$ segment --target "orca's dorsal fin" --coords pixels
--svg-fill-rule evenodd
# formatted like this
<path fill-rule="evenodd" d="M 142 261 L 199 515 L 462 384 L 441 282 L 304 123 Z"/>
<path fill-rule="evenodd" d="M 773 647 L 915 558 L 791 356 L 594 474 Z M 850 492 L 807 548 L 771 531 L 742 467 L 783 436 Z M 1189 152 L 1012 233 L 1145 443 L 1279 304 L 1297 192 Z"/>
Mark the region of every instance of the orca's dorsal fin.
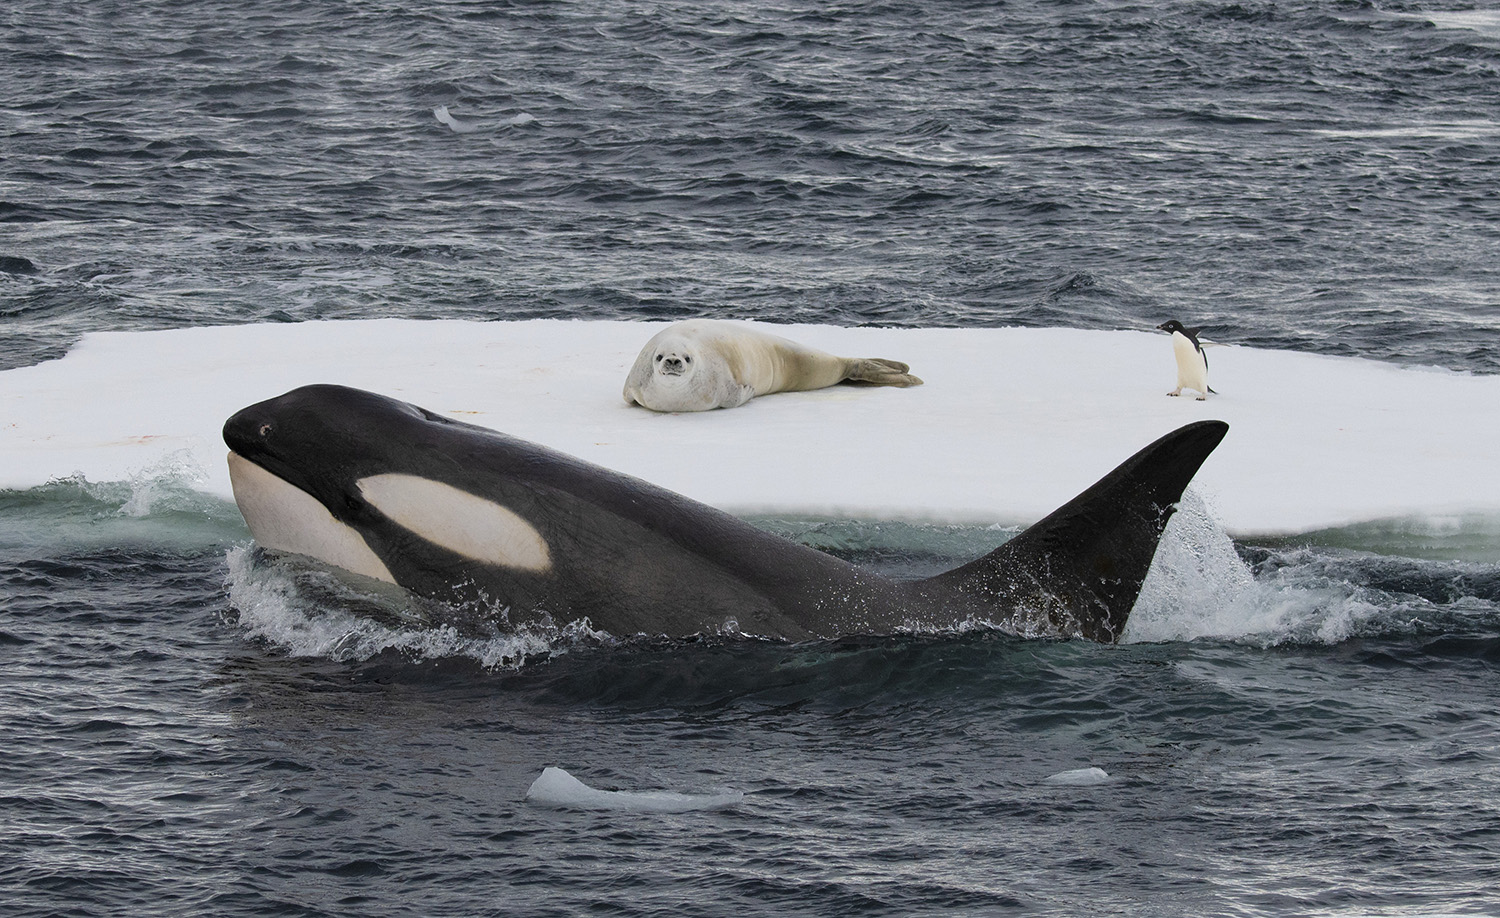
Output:
<path fill-rule="evenodd" d="M 1091 487 L 990 554 L 921 583 L 923 587 L 954 590 L 1012 616 L 1023 628 L 1044 621 L 1054 633 L 1113 643 L 1119 639 L 1153 559 L 1161 533 L 1188 483 L 1229 429 L 1223 421 L 1200 421 L 1177 429 L 1140 450 Z"/>

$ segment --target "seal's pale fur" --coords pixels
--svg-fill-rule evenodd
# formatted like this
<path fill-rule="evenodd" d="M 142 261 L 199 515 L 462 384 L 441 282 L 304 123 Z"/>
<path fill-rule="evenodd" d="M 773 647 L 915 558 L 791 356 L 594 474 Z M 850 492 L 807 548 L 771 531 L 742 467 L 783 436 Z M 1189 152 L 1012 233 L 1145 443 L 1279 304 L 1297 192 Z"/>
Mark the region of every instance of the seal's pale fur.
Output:
<path fill-rule="evenodd" d="M 626 378 L 623 394 L 625 400 L 656 411 L 679 412 L 738 407 L 756 396 L 778 392 L 820 389 L 845 381 L 902 387 L 920 385 L 922 380 L 910 375 L 906 364 L 891 360 L 838 357 L 740 323 L 719 320 L 695 319 L 674 324 L 649 339 Z"/>

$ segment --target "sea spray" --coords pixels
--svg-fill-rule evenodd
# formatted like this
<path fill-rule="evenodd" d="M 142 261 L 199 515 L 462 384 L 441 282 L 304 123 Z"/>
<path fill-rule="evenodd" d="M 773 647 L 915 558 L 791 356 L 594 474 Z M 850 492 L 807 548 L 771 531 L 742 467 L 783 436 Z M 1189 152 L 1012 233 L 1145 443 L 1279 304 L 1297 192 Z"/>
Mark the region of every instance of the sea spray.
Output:
<path fill-rule="evenodd" d="M 515 669 L 566 651 L 575 643 L 607 641 L 609 637 L 578 622 L 565 627 L 530 624 L 504 631 L 492 627 L 487 634 L 476 634 L 444 620 L 447 607 L 421 599 L 394 587 L 372 581 L 352 582 L 353 576 L 295 556 L 273 555 L 247 544 L 236 546 L 227 553 L 229 599 L 246 633 L 298 657 L 322 657 L 345 662 L 361 662 L 390 651 L 415 660 L 469 658 L 487 669 Z"/>
<path fill-rule="evenodd" d="M 1304 576 L 1295 566 L 1258 577 L 1241 556 L 1207 501 L 1190 487 L 1168 525 L 1125 632 L 1127 642 L 1162 642 L 1204 639 L 1240 640 L 1263 646 L 1291 643 L 1339 643 L 1379 612 L 1359 587 L 1324 577 Z"/>
<path fill-rule="evenodd" d="M 196 490 L 190 470 L 164 466 L 139 473 L 124 481 L 92 481 L 80 473 L 52 479 L 40 486 L 17 490 L 0 490 L 0 546 L 41 557 L 104 548 L 142 547 L 166 550 L 179 554 L 193 554 L 244 539 L 247 535 L 240 514 L 231 502 Z"/>

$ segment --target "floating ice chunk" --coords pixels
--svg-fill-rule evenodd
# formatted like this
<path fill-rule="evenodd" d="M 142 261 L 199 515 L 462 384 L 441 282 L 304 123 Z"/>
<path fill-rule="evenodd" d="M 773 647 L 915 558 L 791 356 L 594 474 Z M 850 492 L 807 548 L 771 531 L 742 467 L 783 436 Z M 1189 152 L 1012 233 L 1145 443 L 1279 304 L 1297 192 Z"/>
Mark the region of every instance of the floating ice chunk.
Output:
<path fill-rule="evenodd" d="M 1200 585 L 1237 589 L 1246 575 L 1226 537 L 1296 534 L 1380 521 L 1500 515 L 1500 425 L 1485 423 L 1500 400 L 1500 378 L 1414 370 L 1368 361 L 1231 346 L 1212 362 L 1225 397 L 1188 405 L 1163 396 L 1171 369 L 1170 346 L 1159 333 L 1009 328 L 919 329 L 776 326 L 777 333 L 830 353 L 888 353 L 931 375 L 926 386 L 897 391 L 833 389 L 779 395 L 745 415 L 654 417 L 626 410 L 618 391 L 642 343 L 666 323 L 554 320 L 498 322 L 375 319 L 89 333 L 64 358 L 0 372 L 0 488 L 24 490 L 78 469 L 91 482 L 121 482 L 171 452 L 188 447 L 209 478 L 201 488 L 232 501 L 220 430 L 226 418 L 244 406 L 306 382 L 335 382 L 399 397 L 594 462 L 735 513 L 877 520 L 1027 523 L 1043 518 L 1143 445 L 1190 420 L 1217 418 L 1230 422 L 1230 435 L 1193 481 L 1214 508 L 1214 543 L 1203 548 L 1206 577 L 1156 594 L 1155 607 L 1172 619 L 1194 606 Z M 1168 620 L 1150 628 L 1139 604 L 1127 636 L 1137 642 L 1260 633 L 1230 622 L 1185 632 Z M 694 450 L 661 450 L 662 436 L 693 438 Z M 766 451 L 753 444 L 796 441 L 798 449 Z M 893 488 L 892 467 L 913 470 Z M 171 373 L 141 372 L 148 365 L 170 367 Z"/>
<path fill-rule="evenodd" d="M 736 805 L 743 800 L 743 792 L 731 791 L 714 794 L 687 794 L 663 791 L 641 792 L 600 790 L 588 786 L 561 768 L 547 766 L 526 793 L 526 801 L 535 805 L 561 808 L 603 810 L 645 813 L 674 813 L 721 808 Z"/>
<path fill-rule="evenodd" d="M 461 121 L 453 117 L 446 106 L 440 106 L 433 109 L 433 113 L 436 120 L 450 128 L 453 132 L 465 134 L 477 132 L 482 129 L 485 125 L 481 123 Z M 531 124 L 537 121 L 536 117 L 528 113 L 522 112 L 498 123 L 502 126 L 521 126 Z"/>
<path fill-rule="evenodd" d="M 432 110 L 436 120 L 447 126 L 455 133 L 472 133 L 479 130 L 479 126 L 472 123 L 460 121 L 452 117 L 448 110 L 447 106 L 440 106 Z"/>
<path fill-rule="evenodd" d="M 1071 786 L 1088 786 L 1106 783 L 1110 780 L 1110 776 L 1102 769 L 1097 767 L 1089 767 L 1065 771 L 1052 775 L 1045 779 L 1045 783 L 1054 785 Z"/>
<path fill-rule="evenodd" d="M 1426 21 L 1441 29 L 1470 30 L 1490 38 L 1500 38 L 1500 11 L 1487 10 L 1475 11 L 1427 11 L 1405 14 L 1392 14 L 1399 18 Z"/>

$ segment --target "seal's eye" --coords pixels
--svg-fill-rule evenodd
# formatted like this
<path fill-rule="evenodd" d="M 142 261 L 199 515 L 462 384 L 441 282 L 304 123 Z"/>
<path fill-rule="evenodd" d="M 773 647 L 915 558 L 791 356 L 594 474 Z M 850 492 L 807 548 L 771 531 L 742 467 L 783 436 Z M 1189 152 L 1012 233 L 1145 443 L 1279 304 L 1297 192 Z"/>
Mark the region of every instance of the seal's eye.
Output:
<path fill-rule="evenodd" d="M 269 424 L 264 424 L 260 426 L 258 433 L 263 438 L 269 435 L 272 430 L 272 426 Z"/>
<path fill-rule="evenodd" d="M 691 363 L 692 359 L 690 355 L 684 355 L 682 359 L 684 363 Z"/>
<path fill-rule="evenodd" d="M 658 353 L 655 357 L 655 361 L 660 363 L 663 359 L 663 355 Z"/>

